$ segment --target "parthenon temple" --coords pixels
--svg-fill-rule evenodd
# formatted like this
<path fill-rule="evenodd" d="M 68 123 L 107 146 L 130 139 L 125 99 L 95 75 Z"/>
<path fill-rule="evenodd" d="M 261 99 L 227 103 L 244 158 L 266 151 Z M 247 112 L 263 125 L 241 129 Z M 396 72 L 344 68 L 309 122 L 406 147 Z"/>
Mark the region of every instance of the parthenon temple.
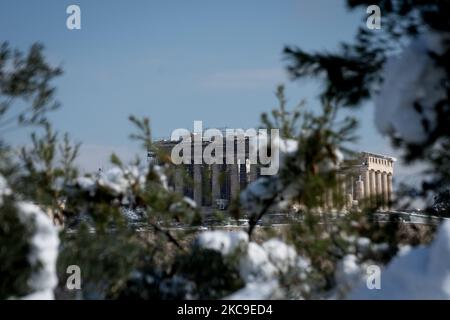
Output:
<path fill-rule="evenodd" d="M 207 164 L 203 162 L 194 165 L 194 159 L 188 164 L 174 165 L 174 174 L 169 179 L 169 184 L 177 192 L 193 199 L 199 207 L 211 207 L 221 209 L 226 209 L 230 201 L 238 196 L 241 190 L 245 189 L 247 185 L 257 179 L 260 175 L 260 164 L 250 164 L 249 157 L 249 140 L 245 138 L 245 148 L 241 148 L 241 153 L 234 152 L 234 164 L 225 161 L 226 147 L 224 143 L 222 164 Z M 344 195 L 347 208 L 359 206 L 363 204 L 376 206 L 381 210 L 387 210 L 392 200 L 393 190 L 392 180 L 395 158 L 367 152 L 361 152 L 354 160 L 345 160 L 339 171 L 341 191 Z M 178 142 L 169 140 L 162 140 L 155 143 L 159 149 L 169 153 Z M 201 145 L 202 151 L 211 142 L 202 140 Z M 237 138 L 234 144 L 234 151 L 239 150 Z M 194 149 L 194 144 L 199 142 L 191 142 Z M 152 152 L 147 157 L 152 158 Z"/>
<path fill-rule="evenodd" d="M 350 160 L 344 161 L 341 170 L 344 177 L 342 184 L 347 198 L 347 202 L 352 202 L 356 201 L 361 204 L 364 201 L 367 205 L 376 206 L 383 210 L 388 210 L 393 199 L 393 178 L 395 158 L 383 155 L 366 152 L 361 152 L 355 160 Z M 347 188 L 346 183 L 351 183 Z"/>

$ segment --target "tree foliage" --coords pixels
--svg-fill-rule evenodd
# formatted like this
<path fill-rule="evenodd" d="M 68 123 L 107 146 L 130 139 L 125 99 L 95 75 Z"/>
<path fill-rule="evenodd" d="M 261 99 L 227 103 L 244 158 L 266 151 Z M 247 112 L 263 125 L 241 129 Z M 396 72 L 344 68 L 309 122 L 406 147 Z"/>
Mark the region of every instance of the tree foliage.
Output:
<path fill-rule="evenodd" d="M 169 299 L 192 298 L 222 298 L 242 288 L 245 284 L 238 268 L 239 255 L 230 259 L 216 251 L 199 247 L 192 241 L 202 221 L 201 211 L 167 184 L 174 172 L 167 157 L 153 145 L 149 119 L 128 118 L 136 131 L 129 137 L 141 144 L 144 152 L 151 152 L 158 157 L 158 164 L 139 160 L 126 164 L 115 154 L 111 155 L 112 170 L 95 174 L 80 175 L 75 163 L 81 145 L 72 142 L 67 134 L 62 135 L 54 130 L 47 115 L 58 107 L 51 82 L 62 72 L 45 61 L 41 45 L 33 45 L 26 55 L 2 43 L 0 47 L 0 131 L 5 132 L 22 125 L 35 126 L 30 138 L 31 143 L 16 154 L 4 139 L 0 139 L 0 179 L 0 214 L 0 261 L 0 298 L 25 296 L 31 292 L 27 280 L 36 270 L 28 259 L 33 228 L 19 219 L 16 203 L 21 200 L 36 203 L 61 227 L 61 243 L 58 264 L 59 287 L 56 291 L 61 298 L 160 298 Z M 427 31 L 449 32 L 449 3 L 444 1 L 380 0 L 378 4 L 383 12 L 383 30 L 372 32 L 360 26 L 354 42 L 342 44 L 337 52 L 308 52 L 298 47 L 288 47 L 283 51 L 293 80 L 308 77 L 319 78 L 324 84 L 320 97 L 320 110 L 311 112 L 303 102 L 290 111 L 282 85 L 276 90 L 279 107 L 261 117 L 262 128 L 280 128 L 281 167 L 279 175 L 257 179 L 244 190 L 232 211 L 235 218 L 246 216 L 249 222 L 248 234 L 251 241 L 272 236 L 272 231 L 266 233 L 257 226 L 269 211 L 297 207 L 295 214 L 299 221 L 277 235 L 295 246 L 296 252 L 308 261 L 310 267 L 305 278 L 287 271 L 280 275 L 279 284 L 287 298 L 344 297 L 346 292 L 336 280 L 336 268 L 350 254 L 361 264 L 374 263 L 382 265 L 388 263 L 403 244 L 416 245 L 429 242 L 433 230 L 423 235 L 417 226 L 406 226 L 395 219 L 380 224 L 374 217 L 377 207 L 364 206 L 364 210 L 348 206 L 344 216 L 345 198 L 341 190 L 343 157 L 352 157 L 355 153 L 346 146 L 357 138 L 357 121 L 352 117 L 340 118 L 343 108 L 358 108 L 363 102 L 374 99 L 385 80 L 383 70 L 390 56 L 400 52 L 406 44 Z M 411 143 L 392 133 L 390 137 L 395 146 L 404 151 L 404 159 L 408 161 L 422 161 L 431 166 L 431 179 L 423 185 L 423 194 L 449 183 L 449 111 L 448 103 L 449 47 L 447 42 L 443 53 L 430 53 L 430 57 L 445 75 L 440 84 L 446 95 L 434 105 L 438 120 L 423 143 Z M 75 295 L 65 289 L 66 267 L 73 264 L 80 265 L 83 274 L 82 290 Z M 349 8 L 366 8 L 372 1 L 349 0 Z M 445 208 L 447 193 L 435 198 L 439 208 Z M 413 106 L 420 113 L 420 102 Z"/>
<path fill-rule="evenodd" d="M 444 94 L 443 98 L 436 102 L 433 108 L 436 116 L 436 125 L 431 128 L 424 116 L 422 123 L 427 133 L 426 139 L 420 143 L 412 143 L 392 132 L 390 136 L 393 145 L 401 150 L 406 163 L 422 162 L 430 165 L 430 169 L 425 172 L 431 178 L 424 182 L 420 192 L 423 196 L 450 182 L 449 169 L 449 140 L 450 134 L 448 124 L 450 119 L 449 96 L 450 55 L 448 33 L 450 29 L 448 17 L 450 13 L 450 5 L 448 1 L 418 0 L 405 1 L 399 0 L 382 0 L 378 1 L 348 0 L 347 3 L 350 9 L 365 9 L 370 5 L 376 4 L 380 7 L 382 15 L 382 30 L 368 30 L 364 25 L 359 28 L 354 42 L 342 43 L 338 52 L 307 52 L 299 48 L 288 46 L 283 50 L 288 63 L 288 69 L 293 79 L 299 79 L 308 77 L 319 78 L 325 84 L 320 98 L 336 103 L 340 107 L 358 108 L 366 101 L 375 98 L 383 82 L 383 71 L 388 58 L 401 52 L 412 41 L 425 33 L 430 33 L 432 38 L 441 36 L 442 53 L 428 52 L 437 68 L 443 71 L 444 76 L 440 80 L 441 89 Z M 414 107 L 419 115 L 424 112 L 420 101 L 415 101 Z"/>

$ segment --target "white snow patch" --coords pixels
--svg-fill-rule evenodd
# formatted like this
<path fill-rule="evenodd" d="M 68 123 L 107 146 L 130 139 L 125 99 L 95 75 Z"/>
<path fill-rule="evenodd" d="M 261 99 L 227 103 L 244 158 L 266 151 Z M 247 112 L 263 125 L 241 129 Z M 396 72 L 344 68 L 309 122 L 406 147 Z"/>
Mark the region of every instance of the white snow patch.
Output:
<path fill-rule="evenodd" d="M 137 185 L 141 188 L 145 188 L 146 179 L 147 177 L 149 168 L 146 166 L 142 166 L 130 165 L 129 167 L 123 168 L 115 166 L 104 172 L 100 172 L 96 180 L 90 177 L 82 177 L 77 179 L 77 183 L 81 188 L 91 192 L 95 192 L 96 182 L 99 185 L 109 189 L 117 195 L 129 194 L 131 186 Z M 164 173 L 164 168 L 156 165 L 151 168 L 158 178 L 159 182 L 164 189 L 168 190 L 168 184 L 167 177 Z"/>
<path fill-rule="evenodd" d="M 190 198 L 188 197 L 183 197 L 183 201 L 187 204 L 192 208 L 196 208 L 197 206 L 196 202 Z"/>
<path fill-rule="evenodd" d="M 377 290 L 368 290 L 365 283 L 356 288 L 349 296 L 350 299 L 441 299 L 450 300 L 450 221 L 445 221 L 440 227 L 434 241 L 428 247 L 422 246 L 414 248 L 405 247 L 400 254 L 395 257 L 381 274 L 381 289 Z"/>
<path fill-rule="evenodd" d="M 125 193 L 129 185 L 129 183 L 124 174 L 123 170 L 118 167 L 113 167 L 101 175 L 98 181 L 99 185 L 106 187 L 110 189 L 114 192 L 118 194 Z"/>
<path fill-rule="evenodd" d="M 422 122 L 427 121 L 431 132 L 436 126 L 436 113 L 434 109 L 435 103 L 446 96 L 440 81 L 446 77 L 443 69 L 436 66 L 434 61 L 429 55 L 429 51 L 441 51 L 438 39 L 440 35 L 428 33 L 414 39 L 401 55 L 390 57 L 384 67 L 384 82 L 380 92 L 375 101 L 375 123 L 381 133 L 393 133 L 410 143 L 423 143 L 429 135 Z M 413 105 L 417 102 L 422 106 L 422 113 L 418 112 Z"/>
<path fill-rule="evenodd" d="M 240 261 L 239 270 L 241 278 L 246 282 L 254 282 L 267 281 L 274 278 L 277 273 L 277 269 L 269 260 L 268 254 L 261 246 L 254 242 L 250 242 L 248 245 L 248 249 L 246 254 L 244 254 Z"/>
<path fill-rule="evenodd" d="M 96 186 L 96 182 L 93 178 L 85 176 L 83 177 L 78 177 L 76 180 L 76 182 L 81 189 L 87 191 L 91 193 L 95 191 Z"/>
<path fill-rule="evenodd" d="M 243 232 L 209 231 L 200 234 L 197 239 L 197 245 L 221 252 L 225 256 L 232 254 L 238 254 L 237 266 L 241 278 L 246 283 L 245 287 L 224 299 L 267 299 L 279 294 L 281 289 L 278 284 L 279 277 L 292 270 L 302 279 L 306 279 L 306 274 L 310 269 L 310 263 L 305 259 L 297 255 L 294 247 L 286 244 L 278 239 L 271 239 L 260 245 L 254 242 L 248 242 L 248 234 Z"/>
<path fill-rule="evenodd" d="M 34 292 L 26 296 L 22 297 L 21 296 L 21 300 L 54 300 L 54 294 L 52 289 L 47 289 L 49 290 L 43 290 Z"/>
<path fill-rule="evenodd" d="M 168 190 L 168 181 L 167 177 L 164 172 L 163 167 L 156 165 L 152 167 L 154 168 L 153 169 L 156 174 L 157 174 L 161 184 L 162 185 L 164 189 Z"/>
<path fill-rule="evenodd" d="M 279 148 L 279 152 L 289 154 L 297 152 L 298 148 L 298 141 L 293 139 L 284 139 L 278 138 L 280 139 L 276 139 L 275 142 Z"/>
<path fill-rule="evenodd" d="M 8 184 L 5 178 L 1 175 L 0 176 L 0 206 L 3 205 L 3 197 L 11 195 L 12 192 L 8 185 Z"/>
<path fill-rule="evenodd" d="M 207 231 L 202 233 L 196 238 L 196 243 L 199 247 L 207 249 L 215 250 L 222 253 L 222 255 L 228 255 L 234 253 L 236 249 L 241 248 L 245 249 L 247 245 L 248 241 L 248 234 L 242 231 L 235 232 L 219 231 Z"/>
<path fill-rule="evenodd" d="M 338 290 L 346 291 L 353 287 L 360 282 L 363 277 L 363 272 L 362 268 L 358 262 L 357 256 L 350 254 L 345 256 L 342 260 L 339 261 L 336 267 L 335 278 L 337 284 Z"/>
<path fill-rule="evenodd" d="M 363 237 L 361 237 L 356 240 L 356 246 L 358 251 L 364 254 L 368 253 L 370 249 L 371 241 L 369 238 Z"/>
<path fill-rule="evenodd" d="M 269 141 L 269 136 L 267 132 L 259 132 L 257 137 L 258 141 L 258 149 L 264 148 L 262 149 L 271 148 L 278 149 L 281 154 L 286 154 L 295 153 L 298 149 L 298 142 L 293 139 L 289 139 L 281 138 L 278 136 L 272 136 Z M 255 146 L 251 146 L 254 148 Z M 254 149 L 251 150 L 254 151 Z"/>
<path fill-rule="evenodd" d="M 33 299 L 53 299 L 53 289 L 57 286 L 56 263 L 58 252 L 59 240 L 57 227 L 53 225 L 51 219 L 37 206 L 31 203 L 23 202 L 19 202 L 17 205 L 19 217 L 24 224 L 34 223 L 35 228 L 35 232 L 31 240 L 31 252 L 28 258 L 31 265 L 41 264 L 39 270 L 33 274 L 29 280 L 29 285 L 32 289 L 34 293 L 24 298 Z"/>
<path fill-rule="evenodd" d="M 323 173 L 329 172 L 332 171 L 339 169 L 339 168 L 341 164 L 344 160 L 344 156 L 340 149 L 336 148 L 334 148 L 332 156 L 327 158 L 323 161 L 319 163 L 319 171 Z"/>
<path fill-rule="evenodd" d="M 274 238 L 267 241 L 262 244 L 262 248 L 267 252 L 269 260 L 278 270 L 282 272 L 286 272 L 295 265 L 298 257 L 295 248 L 289 245 L 278 239 Z"/>
<path fill-rule="evenodd" d="M 65 179 L 66 178 L 58 176 L 60 177 L 56 177 L 56 178 L 53 182 L 52 188 L 57 191 L 62 191 L 65 185 Z"/>

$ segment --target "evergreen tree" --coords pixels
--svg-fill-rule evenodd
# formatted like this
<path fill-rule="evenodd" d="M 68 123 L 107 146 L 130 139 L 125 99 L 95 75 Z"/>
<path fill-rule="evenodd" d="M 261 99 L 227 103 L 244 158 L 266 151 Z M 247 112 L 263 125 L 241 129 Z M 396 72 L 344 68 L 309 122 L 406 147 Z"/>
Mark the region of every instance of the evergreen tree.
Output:
<path fill-rule="evenodd" d="M 313 53 L 291 46 L 285 48 L 284 53 L 289 62 L 287 68 L 294 79 L 313 77 L 321 79 L 325 85 L 320 98 L 335 103 L 341 108 L 358 108 L 365 100 L 375 101 L 381 90 L 382 96 L 377 104 L 378 112 L 393 115 L 396 106 L 393 99 L 397 99 L 397 95 L 406 95 L 410 97 L 395 115 L 400 123 L 381 123 L 382 117 L 378 117 L 379 122 L 378 127 L 391 138 L 393 145 L 401 150 L 406 163 L 423 162 L 431 167 L 426 172 L 430 177 L 419 191 L 423 196 L 450 183 L 450 153 L 450 133 L 448 125 L 450 118 L 449 98 L 450 50 L 450 23 L 448 17 L 450 13 L 450 5 L 449 1 L 425 0 L 383 0 L 377 1 L 347 0 L 349 8 L 365 10 L 368 6 L 376 4 L 381 8 L 382 25 L 380 30 L 370 30 L 364 25 L 359 28 L 354 42 L 341 44 L 340 50 L 334 53 L 324 52 Z M 395 70 L 396 75 L 389 77 L 389 70 L 401 64 L 390 57 L 403 53 L 398 60 L 412 58 Z M 389 94 L 384 94 L 388 88 L 382 88 L 385 80 L 391 80 L 385 86 L 395 86 Z M 422 139 L 412 139 L 410 132 L 417 133 L 424 131 Z M 416 74 L 408 72 L 409 67 L 420 66 Z M 408 124 L 410 118 L 418 120 Z M 407 55 L 412 51 L 415 56 Z M 404 126 L 411 126 L 409 130 Z"/>

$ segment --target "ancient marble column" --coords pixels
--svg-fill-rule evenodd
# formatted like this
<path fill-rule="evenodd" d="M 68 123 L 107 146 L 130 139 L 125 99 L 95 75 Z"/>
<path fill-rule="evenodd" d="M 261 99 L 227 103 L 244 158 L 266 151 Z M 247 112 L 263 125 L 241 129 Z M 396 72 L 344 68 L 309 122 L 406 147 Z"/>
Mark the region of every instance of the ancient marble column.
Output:
<path fill-rule="evenodd" d="M 325 194 L 326 196 L 325 200 L 326 208 L 327 210 L 331 211 L 333 208 L 333 191 L 332 189 L 328 189 Z"/>
<path fill-rule="evenodd" d="M 388 199 L 388 187 L 387 174 L 386 172 L 382 172 L 382 204 L 383 208 L 387 209 Z"/>
<path fill-rule="evenodd" d="M 347 193 L 345 198 L 346 206 L 347 210 L 351 210 L 353 206 L 353 195 L 351 193 Z"/>
<path fill-rule="evenodd" d="M 215 207 L 216 205 L 216 199 L 220 198 L 221 189 L 220 168 L 221 165 L 217 164 L 211 164 L 212 170 L 211 176 L 212 180 L 212 190 L 211 194 L 212 198 L 212 206 Z"/>
<path fill-rule="evenodd" d="M 376 177 L 375 172 L 374 170 L 370 170 L 369 175 L 369 186 L 371 198 L 370 197 L 371 205 L 374 206 L 376 205 Z"/>
<path fill-rule="evenodd" d="M 393 200 L 393 191 L 392 178 L 392 174 L 388 174 L 387 178 L 388 182 L 387 186 L 388 194 L 388 205 L 390 208 L 390 204 Z"/>
<path fill-rule="evenodd" d="M 239 194 L 240 187 L 239 186 L 239 165 L 237 164 L 228 164 L 228 169 L 230 177 L 230 200 L 232 200 L 236 198 Z"/>
<path fill-rule="evenodd" d="M 354 177 L 351 175 L 347 175 L 346 178 L 347 179 L 346 184 L 346 194 L 351 194 L 353 200 L 355 199 L 354 186 Z"/>
<path fill-rule="evenodd" d="M 342 201 L 342 207 L 345 208 L 346 198 L 346 179 L 345 174 L 339 174 L 339 172 L 337 177 L 338 179 L 338 193 L 340 201 Z M 338 208 L 341 209 L 343 208 Z"/>
<path fill-rule="evenodd" d="M 376 189 L 377 205 L 381 205 L 382 195 L 382 176 L 380 171 L 377 171 L 376 174 Z"/>
<path fill-rule="evenodd" d="M 349 211 L 353 206 L 353 200 L 355 200 L 354 185 L 354 180 L 353 176 L 349 175 L 346 175 L 346 206 Z"/>
<path fill-rule="evenodd" d="M 174 182 L 175 184 L 175 192 L 176 192 L 182 195 L 184 194 L 184 182 L 183 184 L 184 176 L 184 166 L 181 164 L 175 166 Z"/>
<path fill-rule="evenodd" d="M 346 193 L 347 188 L 346 185 L 346 178 L 344 174 L 339 174 L 338 178 L 340 183 L 340 193 L 344 196 Z"/>
<path fill-rule="evenodd" d="M 250 172 L 249 183 L 250 183 L 256 180 L 257 178 L 257 164 L 251 164 L 250 167 Z"/>
<path fill-rule="evenodd" d="M 240 189 L 243 190 L 246 188 L 248 183 L 247 178 L 247 167 L 245 163 L 244 161 L 244 163 L 240 163 L 239 176 L 240 185 Z"/>
<path fill-rule="evenodd" d="M 364 179 L 364 197 L 367 202 L 370 201 L 370 195 L 371 197 L 370 188 L 370 174 L 368 170 L 364 172 L 363 181 Z"/>
<path fill-rule="evenodd" d="M 201 207 L 202 205 L 202 165 L 198 164 L 194 164 L 193 167 L 193 199 L 197 204 L 197 206 Z"/>
<path fill-rule="evenodd" d="M 355 183 L 355 199 L 359 201 L 359 204 L 364 198 L 364 183 L 360 175 L 359 178 Z"/>

